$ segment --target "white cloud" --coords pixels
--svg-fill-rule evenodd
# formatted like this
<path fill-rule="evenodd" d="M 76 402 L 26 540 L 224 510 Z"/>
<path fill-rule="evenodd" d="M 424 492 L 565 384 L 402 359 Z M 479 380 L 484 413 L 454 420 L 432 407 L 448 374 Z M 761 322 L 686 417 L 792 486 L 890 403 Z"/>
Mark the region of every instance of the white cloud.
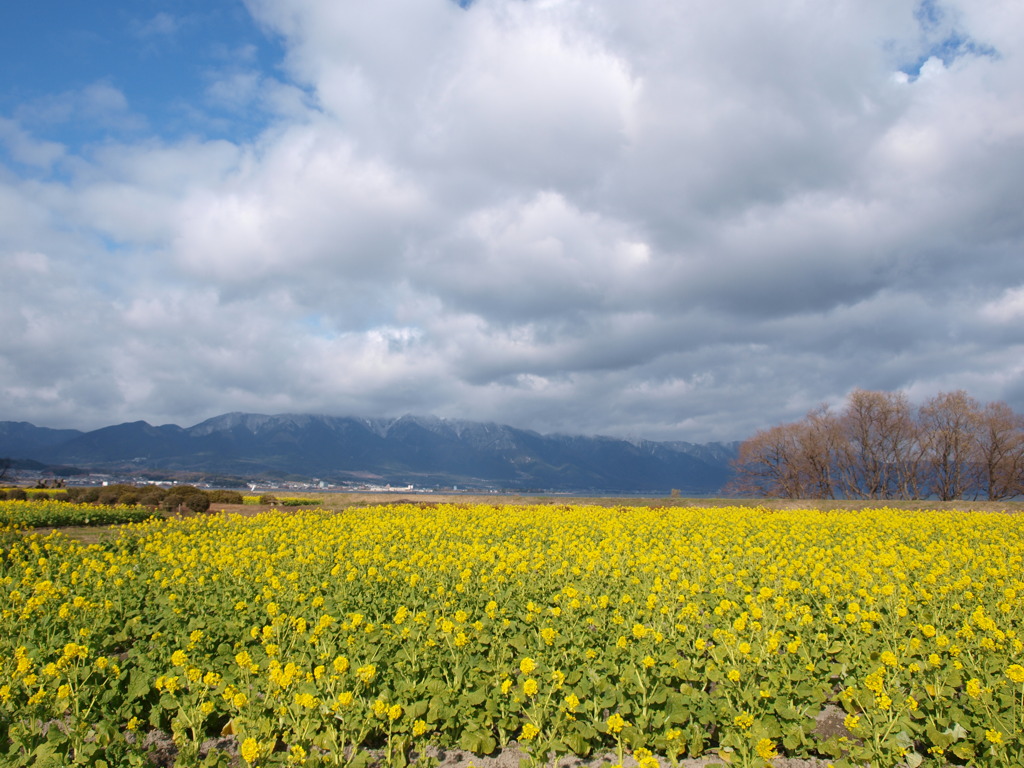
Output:
<path fill-rule="evenodd" d="M 979 399 L 1007 399 L 1024 411 L 1020 365 L 1024 223 L 1018 200 L 1024 169 L 1024 98 L 1019 9 L 999 2 L 946 3 L 930 18 L 917 2 L 757 3 L 476 0 L 467 10 L 445 1 L 249 0 L 248 9 L 287 51 L 280 70 L 261 70 L 251 51 L 212 73 L 201 109 L 263 118 L 266 128 L 252 141 L 233 143 L 196 134 L 174 142 L 147 137 L 147 121 L 108 79 L 23 105 L 0 124 L 8 158 L 36 170 L 0 169 L 0 260 L 22 278 L 0 288 L 3 321 L 16 334 L 0 342 L 1 417 L 93 426 L 121 419 L 188 422 L 226 410 L 305 411 L 391 415 L 413 412 L 496 420 L 544 430 L 585 431 L 668 439 L 734 439 L 865 386 L 922 394 L 967 385 Z M 95 126 L 129 123 L 144 139 L 97 142 L 81 155 L 37 136 L 32 127 L 79 118 Z M 153 30 L 174 33 L 173 19 L 156 17 Z"/>
<path fill-rule="evenodd" d="M 15 162 L 44 169 L 48 169 L 65 154 L 65 148 L 60 144 L 55 142 L 35 139 L 16 122 L 8 119 L 0 118 L 0 141 L 6 146 L 11 157 Z"/>
<path fill-rule="evenodd" d="M 984 304 L 979 311 L 982 317 L 998 323 L 1009 323 L 1024 320 L 1024 285 L 1006 289 L 999 298 Z"/>
<path fill-rule="evenodd" d="M 140 22 L 135 25 L 136 34 L 143 38 L 156 37 L 173 37 L 180 27 L 181 21 L 171 14 L 164 12 L 160 12 L 144 22 Z"/>

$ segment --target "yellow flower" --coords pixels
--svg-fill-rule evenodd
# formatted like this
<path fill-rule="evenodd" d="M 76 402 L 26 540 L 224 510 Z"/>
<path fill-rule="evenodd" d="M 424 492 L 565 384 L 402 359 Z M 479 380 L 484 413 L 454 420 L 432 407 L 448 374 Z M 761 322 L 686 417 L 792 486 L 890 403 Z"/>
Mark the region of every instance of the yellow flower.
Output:
<path fill-rule="evenodd" d="M 884 685 L 884 670 L 880 668 L 875 672 L 868 675 L 865 679 L 865 687 L 878 695 L 882 692 Z"/>
<path fill-rule="evenodd" d="M 259 757 L 259 747 L 257 742 L 253 737 L 249 737 L 243 740 L 240 750 L 241 757 L 250 765 L 253 765 Z"/>
<path fill-rule="evenodd" d="M 535 678 L 528 678 L 523 681 L 522 688 L 524 694 L 528 696 L 535 696 L 538 692 L 538 684 Z"/>
<path fill-rule="evenodd" d="M 606 725 L 609 733 L 614 734 L 620 733 L 627 724 L 623 717 L 618 713 L 615 713 L 607 718 Z"/>
<path fill-rule="evenodd" d="M 46 690 L 43 688 L 41 688 L 28 698 L 27 704 L 31 707 L 36 705 L 40 703 L 45 699 L 46 695 Z"/>
<path fill-rule="evenodd" d="M 979 698 L 983 692 L 983 687 L 979 679 L 973 678 L 966 683 L 966 692 L 969 697 L 973 699 Z"/>
<path fill-rule="evenodd" d="M 529 741 L 535 738 L 540 733 L 539 728 L 532 723 L 528 722 L 521 727 L 520 740 L 525 741 Z"/>
<path fill-rule="evenodd" d="M 536 662 L 532 658 L 526 657 L 521 660 L 519 667 L 521 672 L 525 675 L 531 674 L 536 668 Z"/>
<path fill-rule="evenodd" d="M 376 675 L 376 666 L 371 664 L 360 667 L 356 671 L 356 676 L 362 683 L 367 684 L 373 680 Z"/>
<path fill-rule="evenodd" d="M 416 719 L 413 724 L 412 731 L 412 735 L 417 738 L 428 732 L 428 725 L 423 719 Z"/>
<path fill-rule="evenodd" d="M 985 734 L 986 740 L 995 745 L 1003 744 L 1003 735 L 1000 731 L 992 729 L 986 729 Z"/>
<path fill-rule="evenodd" d="M 1024 666 L 1017 664 L 1013 664 L 1007 668 L 1006 672 L 1007 678 L 1008 676 L 1013 683 L 1024 683 Z"/>
<path fill-rule="evenodd" d="M 401 717 L 403 710 L 401 706 L 397 704 L 394 704 L 388 709 L 387 716 L 390 721 L 394 721 L 399 719 Z"/>
<path fill-rule="evenodd" d="M 737 682 L 741 679 L 741 675 L 739 671 L 735 669 L 731 669 L 727 674 L 728 679 L 733 682 Z"/>
<path fill-rule="evenodd" d="M 751 727 L 754 723 L 754 718 L 752 714 L 748 712 L 742 712 L 734 718 L 734 724 L 740 728 L 747 729 Z"/>
<path fill-rule="evenodd" d="M 767 738 L 762 738 L 755 744 L 755 750 L 758 756 L 765 760 L 769 760 L 778 756 L 778 753 L 772 740 Z"/>

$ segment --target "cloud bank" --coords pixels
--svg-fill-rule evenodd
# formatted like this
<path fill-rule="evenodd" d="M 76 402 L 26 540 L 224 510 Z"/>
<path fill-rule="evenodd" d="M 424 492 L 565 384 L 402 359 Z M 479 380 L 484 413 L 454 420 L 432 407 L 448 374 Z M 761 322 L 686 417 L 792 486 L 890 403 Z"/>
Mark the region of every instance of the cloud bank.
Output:
<path fill-rule="evenodd" d="M 240 49 L 206 72 L 204 96 L 181 106 L 185 130 L 169 137 L 112 77 L 0 113 L 0 418 L 86 428 L 134 419 L 188 424 L 227 410 L 392 416 L 408 412 L 502 422 L 533 429 L 696 441 L 741 439 L 760 427 L 797 418 L 822 401 L 837 403 L 853 388 L 906 390 L 913 399 L 956 388 L 1024 410 L 1024 121 L 1023 6 L 995 1 L 729 4 L 552 0 L 477 0 L 465 8 L 449 0 L 247 0 L 246 11 L 283 53 L 270 69 Z M 166 13 L 132 22 L 142 44 L 175 36 L 186 22 Z M 86 140 L 55 139 L 48 126 L 80 120 Z M 259 126 L 236 136 L 225 125 Z"/>

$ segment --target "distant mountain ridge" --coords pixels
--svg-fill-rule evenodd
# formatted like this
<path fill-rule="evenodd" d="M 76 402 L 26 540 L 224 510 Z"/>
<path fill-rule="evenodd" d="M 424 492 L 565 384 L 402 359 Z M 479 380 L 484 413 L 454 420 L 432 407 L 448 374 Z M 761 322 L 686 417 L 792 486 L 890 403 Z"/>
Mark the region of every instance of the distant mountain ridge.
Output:
<path fill-rule="evenodd" d="M 597 436 L 546 435 L 505 425 L 409 415 L 387 420 L 302 414 L 272 415 L 229 412 L 184 429 L 176 425 L 153 426 L 143 421 L 115 425 L 87 432 L 41 428 L 25 422 L 0 422 L 0 456 L 55 465 L 74 465 L 102 471 L 159 471 L 205 473 L 243 478 L 320 479 L 335 483 L 368 482 L 423 486 L 472 486 L 506 490 L 537 489 L 570 491 L 667 492 L 674 487 L 691 496 L 717 493 L 732 476 L 730 462 L 736 455 L 737 444 L 636 441 Z"/>

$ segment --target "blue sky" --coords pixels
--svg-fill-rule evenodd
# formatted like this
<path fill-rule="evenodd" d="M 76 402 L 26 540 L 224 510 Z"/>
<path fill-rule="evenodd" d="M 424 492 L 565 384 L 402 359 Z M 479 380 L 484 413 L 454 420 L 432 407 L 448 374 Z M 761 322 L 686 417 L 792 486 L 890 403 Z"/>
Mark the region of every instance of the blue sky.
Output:
<path fill-rule="evenodd" d="M 262 30 L 241 2 L 159 2 L 140 0 L 131 3 L 42 0 L 37 3 L 10 4 L 3 11 L 4 23 L 0 28 L 0 71 L 4 75 L 0 92 L 0 111 L 17 117 L 36 134 L 79 150 L 93 142 L 157 137 L 170 141 L 195 133 L 245 141 L 266 125 L 266 116 L 251 104 L 220 100 L 211 90 L 223 79 L 245 73 L 275 73 L 284 55 L 279 40 L 270 30 Z M 82 103 L 91 93 L 96 102 L 91 112 Z"/>
<path fill-rule="evenodd" d="M 1024 410 L 1024 215 L 1019 204 L 1024 173 L 1024 7 L 992 0 L 838 0 L 830 4 L 637 0 L 483 0 L 461 5 L 450 0 L 303 0 L 80 2 L 7 3 L 0 23 L 0 419 L 82 429 L 135 419 L 187 425 L 229 410 L 390 416 L 411 413 L 503 422 L 533 429 L 696 441 L 741 439 L 760 427 L 795 419 L 822 402 L 839 405 L 853 388 L 904 390 L 915 402 L 954 388 Z"/>

